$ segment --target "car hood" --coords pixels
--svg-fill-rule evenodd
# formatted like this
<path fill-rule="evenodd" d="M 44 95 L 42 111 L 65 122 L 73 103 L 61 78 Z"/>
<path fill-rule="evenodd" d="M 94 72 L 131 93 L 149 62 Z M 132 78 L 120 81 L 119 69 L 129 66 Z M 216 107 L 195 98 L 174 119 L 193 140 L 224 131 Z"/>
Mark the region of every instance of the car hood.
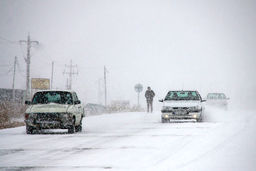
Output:
<path fill-rule="evenodd" d="M 26 113 L 56 113 L 54 112 L 59 113 L 66 113 L 68 109 L 71 105 L 57 104 L 53 103 L 55 104 L 43 104 L 31 105 L 26 111 Z"/>
<path fill-rule="evenodd" d="M 175 107 L 188 107 L 201 106 L 201 101 L 197 101 L 193 100 L 194 101 L 189 100 L 191 101 L 185 100 L 181 100 L 177 101 L 171 100 L 169 101 L 164 101 L 164 105 L 163 103 L 164 106 Z"/>

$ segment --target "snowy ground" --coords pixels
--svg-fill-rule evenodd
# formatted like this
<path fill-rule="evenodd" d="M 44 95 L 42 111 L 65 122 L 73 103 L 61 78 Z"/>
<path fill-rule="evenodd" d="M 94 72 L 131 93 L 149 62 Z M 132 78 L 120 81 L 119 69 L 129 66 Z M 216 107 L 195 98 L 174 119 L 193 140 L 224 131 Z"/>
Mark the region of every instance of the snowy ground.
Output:
<path fill-rule="evenodd" d="M 243 111 L 235 110 L 225 111 L 211 108 L 207 108 L 207 118 L 206 122 L 200 123 L 172 123 L 164 124 L 160 123 L 160 112 L 156 112 L 152 114 L 142 113 L 129 113 L 109 114 L 87 117 L 83 123 L 83 132 L 74 134 L 66 134 L 62 130 L 47 132 L 36 135 L 25 135 L 25 127 L 0 130 L 0 170 L 109 170 L 153 170 L 160 171 L 164 170 L 179 171 L 239 171 L 256 171 L 256 111 Z"/>

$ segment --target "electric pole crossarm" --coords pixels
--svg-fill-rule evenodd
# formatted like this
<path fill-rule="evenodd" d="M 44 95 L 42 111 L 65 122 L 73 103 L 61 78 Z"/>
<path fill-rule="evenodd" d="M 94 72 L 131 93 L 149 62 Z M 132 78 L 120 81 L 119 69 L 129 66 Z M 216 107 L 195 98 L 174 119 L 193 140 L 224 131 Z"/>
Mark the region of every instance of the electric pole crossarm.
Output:
<path fill-rule="evenodd" d="M 74 68 L 78 69 L 77 68 L 77 65 L 72 65 L 72 59 L 70 62 L 70 65 L 65 65 L 65 67 L 69 68 L 69 72 L 67 72 L 64 70 L 63 74 L 65 74 L 69 75 L 69 79 L 67 82 L 67 89 L 70 89 L 71 91 L 72 85 L 72 76 L 74 75 L 78 75 L 78 71 L 74 72 Z M 68 82 L 69 81 L 69 84 Z"/>

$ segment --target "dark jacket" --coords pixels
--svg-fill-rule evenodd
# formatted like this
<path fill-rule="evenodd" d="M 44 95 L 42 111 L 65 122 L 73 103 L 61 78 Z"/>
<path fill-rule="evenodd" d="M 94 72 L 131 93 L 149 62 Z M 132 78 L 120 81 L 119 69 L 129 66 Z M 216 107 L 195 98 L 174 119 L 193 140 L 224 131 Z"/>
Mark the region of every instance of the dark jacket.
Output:
<path fill-rule="evenodd" d="M 149 101 L 153 101 L 153 99 L 155 95 L 154 91 L 152 90 L 147 90 L 145 93 L 146 100 Z"/>

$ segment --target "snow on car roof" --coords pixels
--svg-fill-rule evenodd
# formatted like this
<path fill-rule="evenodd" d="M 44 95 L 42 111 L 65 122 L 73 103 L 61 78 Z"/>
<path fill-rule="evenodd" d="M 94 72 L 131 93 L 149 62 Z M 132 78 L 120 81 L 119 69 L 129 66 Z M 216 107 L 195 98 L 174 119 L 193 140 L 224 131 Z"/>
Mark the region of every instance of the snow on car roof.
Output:
<path fill-rule="evenodd" d="M 76 91 L 70 90 L 39 90 L 35 92 L 57 92 L 55 91 L 64 92 L 68 92 L 72 93 Z"/>
<path fill-rule="evenodd" d="M 183 91 L 185 92 L 188 91 L 186 92 L 190 91 L 199 92 L 197 90 L 169 90 L 169 92 L 172 91 L 170 92 L 174 91 L 173 92 L 175 91 L 180 92 L 178 91 L 182 92 Z"/>

